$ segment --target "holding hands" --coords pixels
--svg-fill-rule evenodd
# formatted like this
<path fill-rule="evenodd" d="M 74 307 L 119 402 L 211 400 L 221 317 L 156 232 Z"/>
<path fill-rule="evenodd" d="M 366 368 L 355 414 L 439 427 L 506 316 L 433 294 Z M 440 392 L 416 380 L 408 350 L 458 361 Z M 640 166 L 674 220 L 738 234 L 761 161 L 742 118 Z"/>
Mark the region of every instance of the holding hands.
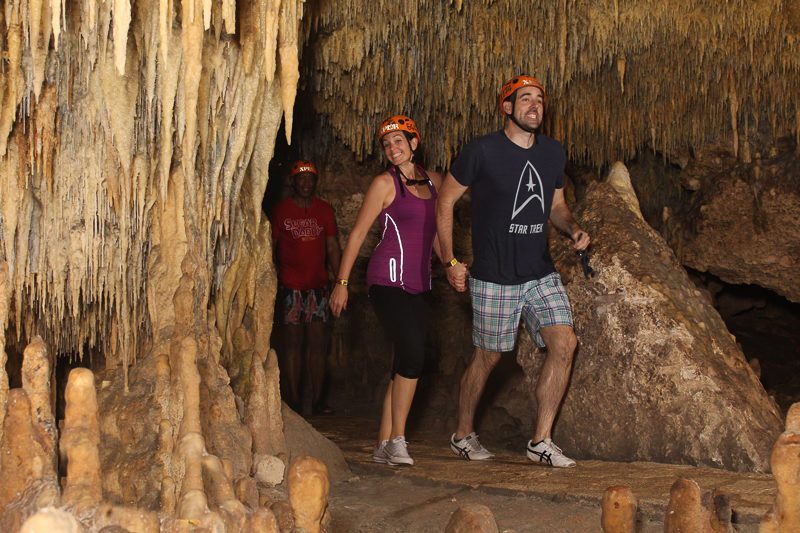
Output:
<path fill-rule="evenodd" d="M 468 269 L 466 264 L 462 262 L 458 262 L 453 265 L 447 264 L 446 273 L 448 281 L 458 292 L 464 292 L 466 289 L 466 281 L 468 273 Z"/>

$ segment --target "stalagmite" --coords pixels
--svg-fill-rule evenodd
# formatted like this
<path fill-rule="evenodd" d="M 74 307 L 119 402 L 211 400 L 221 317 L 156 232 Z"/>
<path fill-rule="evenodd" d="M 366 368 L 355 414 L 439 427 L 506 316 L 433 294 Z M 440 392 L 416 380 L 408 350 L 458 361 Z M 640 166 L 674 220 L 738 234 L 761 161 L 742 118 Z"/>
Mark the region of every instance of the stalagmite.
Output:
<path fill-rule="evenodd" d="M 607 489 L 603 495 L 602 504 L 601 526 L 604 533 L 634 533 L 636 525 L 637 501 L 630 488 L 625 486 L 612 486 Z"/>
<path fill-rule="evenodd" d="M 53 533 L 84 533 L 86 530 L 73 515 L 65 511 L 54 508 L 47 508 L 39 511 L 28 518 L 23 524 L 18 533 L 44 533 L 48 532 Z"/>
<path fill-rule="evenodd" d="M 3 443 L 4 429 L 4 422 L 8 397 L 9 383 L 6 367 L 7 358 L 5 349 L 6 345 L 5 333 L 7 328 L 11 289 L 8 265 L 5 261 L 0 261 L 0 443 Z M 2 474 L 2 468 L 0 465 L 0 474 Z"/>
<path fill-rule="evenodd" d="M 206 496 L 204 492 L 202 472 L 202 457 L 205 452 L 205 446 L 201 427 L 199 411 L 199 391 L 200 379 L 196 364 L 197 349 L 196 342 L 187 336 L 180 345 L 178 357 L 180 377 L 183 396 L 183 420 L 180 432 L 178 448 L 184 464 L 185 475 L 182 481 L 180 499 L 178 505 L 177 514 L 180 518 L 192 520 L 200 519 L 208 510 Z"/>
<path fill-rule="evenodd" d="M 245 533 L 279 533 L 280 531 L 277 520 L 273 513 L 269 510 L 265 508 L 260 508 L 249 517 L 245 531 Z"/>
<path fill-rule="evenodd" d="M 70 372 L 65 393 L 64 431 L 60 443 L 67 457 L 67 474 L 63 494 L 63 503 L 81 513 L 91 507 L 98 505 L 102 499 L 102 492 L 99 451 L 100 437 L 95 386 L 93 373 L 85 368 L 75 368 Z"/>
<path fill-rule="evenodd" d="M 697 483 L 692 480 L 680 478 L 673 485 L 670 491 L 670 498 L 664 522 L 664 533 L 730 533 L 730 506 L 725 495 L 720 493 L 713 493 L 701 490 Z"/>
<path fill-rule="evenodd" d="M 158 514 L 135 508 L 112 505 L 103 502 L 94 514 L 94 526 L 101 531 L 105 528 L 120 528 L 133 533 L 154 533 L 160 531 L 160 523 Z"/>
<path fill-rule="evenodd" d="M 330 486 L 327 467 L 324 463 L 314 457 L 306 456 L 301 456 L 294 459 L 291 463 L 287 477 L 290 504 L 291 504 L 296 527 L 304 528 L 310 533 L 320 533 L 324 516 L 327 509 Z"/>
<path fill-rule="evenodd" d="M 33 424 L 40 432 L 40 442 L 52 459 L 49 464 L 42 465 L 45 470 L 42 475 L 56 480 L 56 443 L 57 437 L 56 424 L 53 413 L 54 400 L 51 393 L 51 365 L 48 350 L 41 337 L 35 336 L 23 352 L 22 385 L 28 396 L 31 406 L 31 415 Z"/>
<path fill-rule="evenodd" d="M 629 208 L 641 218 L 642 216 L 639 202 L 631 182 L 630 175 L 624 163 L 617 161 L 612 166 L 607 176 L 606 180 L 623 199 Z"/>
<path fill-rule="evenodd" d="M 0 484 L 0 516 L 3 516 L 10 504 L 22 495 L 29 483 L 34 480 L 41 479 L 47 470 L 53 459 L 46 452 L 34 429 L 31 418 L 31 404 L 25 391 L 21 389 L 12 389 L 8 395 L 8 406 L 4 424 L 4 438 L 0 447 L 0 470 L 3 480 Z"/>
<path fill-rule="evenodd" d="M 445 533 L 498 533 L 499 531 L 497 524 L 491 510 L 487 506 L 480 504 L 467 504 L 459 507 L 452 515 L 445 528 Z"/>
<path fill-rule="evenodd" d="M 800 403 L 795 403 L 789 409 L 786 419 L 786 431 L 781 434 L 776 443 L 772 453 L 771 460 L 772 471 L 776 481 L 778 490 L 775 502 L 772 508 L 765 516 L 761 523 L 760 533 L 786 533 L 800 531 Z"/>

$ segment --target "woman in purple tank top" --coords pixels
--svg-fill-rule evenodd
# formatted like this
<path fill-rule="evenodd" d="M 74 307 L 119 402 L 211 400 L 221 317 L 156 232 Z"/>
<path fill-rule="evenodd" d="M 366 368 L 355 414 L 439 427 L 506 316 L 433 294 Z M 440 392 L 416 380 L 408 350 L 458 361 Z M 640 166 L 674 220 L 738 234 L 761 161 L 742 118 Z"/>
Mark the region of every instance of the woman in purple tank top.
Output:
<path fill-rule="evenodd" d="M 440 256 L 436 235 L 435 204 L 441 177 L 438 173 L 427 171 L 412 161 L 421 140 L 416 124 L 408 116 L 396 115 L 383 122 L 378 131 L 379 140 L 390 165 L 388 169 L 374 178 L 368 189 L 343 252 L 336 283 L 329 299 L 329 306 L 337 318 L 346 307 L 348 298 L 348 277 L 365 238 L 374 221 L 379 219 L 381 239 L 371 256 L 367 271 L 369 296 L 377 315 L 394 347 L 391 378 L 384 399 L 377 444 L 373 452 L 373 461 L 391 465 L 413 465 L 414 461 L 409 455 L 405 438 L 405 426 L 418 381 L 423 369 L 425 357 L 425 343 L 431 306 L 431 251 Z"/>

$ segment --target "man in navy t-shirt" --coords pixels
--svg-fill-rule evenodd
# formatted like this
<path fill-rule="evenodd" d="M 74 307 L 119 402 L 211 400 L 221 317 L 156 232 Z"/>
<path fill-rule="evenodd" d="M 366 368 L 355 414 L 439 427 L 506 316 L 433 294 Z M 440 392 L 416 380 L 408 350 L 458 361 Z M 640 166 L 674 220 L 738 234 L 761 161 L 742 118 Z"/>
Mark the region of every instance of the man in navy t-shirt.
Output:
<path fill-rule="evenodd" d="M 537 420 L 535 431 L 527 446 L 527 455 L 532 461 L 558 467 L 576 466 L 551 440 L 552 427 L 570 376 L 573 354 L 577 344 L 569 301 L 549 253 L 547 243 L 548 222 L 572 237 L 576 250 L 585 250 L 591 240 L 574 219 L 564 200 L 563 187 L 565 151 L 559 142 L 537 132 L 542 120 L 546 92 L 540 82 L 530 76 L 517 76 L 504 84 L 500 97 L 501 110 L 507 116 L 504 129 L 475 139 L 466 146 L 453 163 L 440 190 L 437 206 L 437 229 L 443 259 L 452 258 L 446 263 L 448 282 L 459 291 L 465 291 L 469 282 L 472 304 L 474 357 L 462 376 L 459 400 L 458 427 L 449 440 L 452 451 L 467 460 L 487 460 L 494 456 L 480 444 L 474 429 L 474 413 L 489 375 L 499 360 L 502 352 L 513 350 L 521 317 L 539 346 L 547 348 L 547 356 L 536 386 Z M 474 261 L 469 269 L 455 258 L 452 250 L 453 206 L 468 188 L 472 189 L 472 242 Z"/>

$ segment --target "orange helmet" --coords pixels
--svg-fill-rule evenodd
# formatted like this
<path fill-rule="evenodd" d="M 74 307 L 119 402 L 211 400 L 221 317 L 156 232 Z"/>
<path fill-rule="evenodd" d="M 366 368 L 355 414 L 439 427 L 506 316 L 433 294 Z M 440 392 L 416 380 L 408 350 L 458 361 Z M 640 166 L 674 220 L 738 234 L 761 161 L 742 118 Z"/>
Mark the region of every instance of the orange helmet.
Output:
<path fill-rule="evenodd" d="M 290 172 L 290 177 L 303 173 L 311 173 L 318 177 L 317 170 L 313 162 L 306 160 L 298 160 L 292 164 Z"/>
<path fill-rule="evenodd" d="M 384 121 L 380 126 L 378 132 L 378 136 L 379 140 L 385 135 L 393 131 L 402 130 L 409 133 L 417 138 L 418 142 L 421 142 L 421 138 L 417 127 L 414 121 L 410 117 L 402 115 L 394 115 Z"/>
<path fill-rule="evenodd" d="M 518 89 L 524 86 L 533 86 L 538 88 L 542 93 L 543 100 L 545 97 L 545 91 L 543 85 L 535 78 L 525 75 L 520 75 L 508 80 L 502 87 L 500 92 L 499 103 L 502 112 L 502 103 Z"/>

